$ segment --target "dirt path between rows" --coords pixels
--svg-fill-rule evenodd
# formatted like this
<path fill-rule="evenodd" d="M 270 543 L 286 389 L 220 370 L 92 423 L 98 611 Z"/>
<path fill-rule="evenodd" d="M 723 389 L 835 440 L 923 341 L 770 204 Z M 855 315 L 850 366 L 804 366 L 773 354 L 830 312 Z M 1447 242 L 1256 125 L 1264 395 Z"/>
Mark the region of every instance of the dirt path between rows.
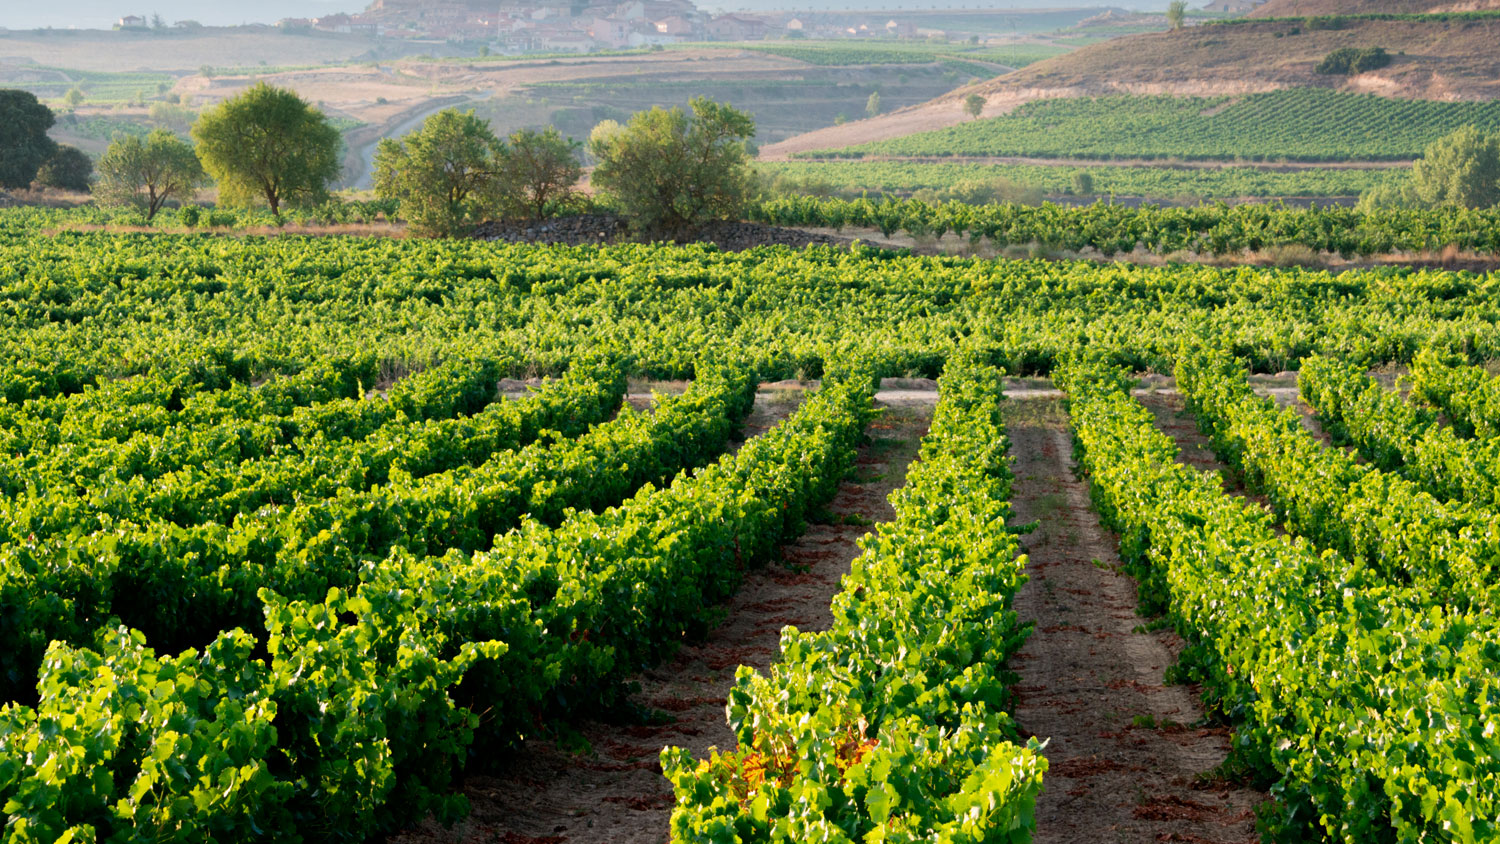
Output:
<path fill-rule="evenodd" d="M 1226 844 L 1257 842 L 1253 810 L 1266 796 L 1245 787 L 1213 779 L 1211 773 L 1228 755 L 1230 737 L 1226 728 L 1204 724 L 1197 688 L 1164 684 L 1163 677 L 1183 645 L 1171 631 L 1141 632 L 1134 581 L 1120 572 L 1116 538 L 1103 529 L 1089 503 L 1086 485 L 1074 477 L 1072 446 L 1065 412 L 1057 399 L 1042 397 L 1006 403 L 1017 478 L 1014 499 L 1018 521 L 1039 520 L 1038 530 L 1025 538 L 1031 579 L 1017 595 L 1016 610 L 1037 625 L 1013 666 L 1019 677 L 1014 717 L 1025 732 L 1051 741 L 1044 752 L 1051 764 L 1037 808 L 1037 843 L 1050 844 L 1169 841 Z"/>
<path fill-rule="evenodd" d="M 533 739 L 495 776 L 469 777 L 464 790 L 473 805 L 470 817 L 449 831 L 432 825 L 391 840 L 397 844 L 444 842 L 523 844 L 659 844 L 667 841 L 672 792 L 658 766 L 658 754 L 665 745 L 685 746 L 702 759 L 710 747 L 733 748 L 735 741 L 725 721 L 725 696 L 741 663 L 765 670 L 777 654 L 781 628 L 791 623 L 805 630 L 825 629 L 831 622 L 830 604 L 859 549 L 856 543 L 872 524 L 894 516 L 886 497 L 901 484 L 929 423 L 936 391 L 904 390 L 890 400 L 876 399 L 884 414 L 871 425 L 869 442 L 860 448 L 855 468 L 821 518 L 783 552 L 783 562 L 750 572 L 736 595 L 725 607 L 724 621 L 702 641 L 685 646 L 674 659 L 635 678 L 640 687 L 632 701 L 650 716 L 617 723 L 595 721 L 574 725 L 589 750 L 575 753 L 550 740 Z M 746 429 L 747 436 L 764 432 L 795 409 L 803 390 L 787 383 L 763 386 Z"/>

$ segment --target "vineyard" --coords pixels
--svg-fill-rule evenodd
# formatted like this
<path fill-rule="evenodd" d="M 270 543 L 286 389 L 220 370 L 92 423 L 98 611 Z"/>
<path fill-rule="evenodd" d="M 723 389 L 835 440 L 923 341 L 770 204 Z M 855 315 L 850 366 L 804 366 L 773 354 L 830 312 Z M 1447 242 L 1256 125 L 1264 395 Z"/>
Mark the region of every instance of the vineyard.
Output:
<path fill-rule="evenodd" d="M 757 167 L 764 175 L 826 185 L 843 193 L 907 194 L 927 190 L 945 193 L 965 184 L 1005 180 L 1037 189 L 1050 196 L 1073 193 L 1078 175 L 1085 174 L 1091 179 L 1094 194 L 1159 198 L 1312 197 L 1355 196 L 1402 173 L 1393 169 L 1314 168 L 1280 171 L 1247 166 L 1205 167 L 1163 167 L 1098 165 L 1056 166 L 1008 163 L 819 160 L 815 161 L 758 162 Z"/>
<path fill-rule="evenodd" d="M 900 231 L 914 236 L 943 236 L 949 233 L 996 247 L 1035 245 L 1072 251 L 1093 250 L 1106 257 L 1139 251 L 1161 255 L 1180 253 L 1227 255 L 1289 245 L 1349 257 L 1399 252 L 1412 253 L 1453 248 L 1493 255 L 1500 252 L 1500 229 L 1497 211 L 1452 209 L 1367 213 L 1340 207 L 1289 208 L 1263 204 L 1129 207 L 1101 201 L 1083 207 L 1066 207 L 1050 203 L 1034 206 L 1007 204 L 971 205 L 957 201 L 931 202 L 891 198 L 844 200 L 800 196 L 764 202 L 750 211 L 753 219 L 774 225 L 877 229 L 888 237 Z"/>
<path fill-rule="evenodd" d="M 1080 616 L 1032 618 L 1022 599 L 1059 566 L 1036 472 L 1013 467 L 1044 452 L 1089 497 L 1066 515 L 1103 525 L 1141 591 L 1112 636 L 1180 636 L 1178 663 L 1155 670 L 1204 701 L 1171 740 L 1225 739 L 1217 759 L 1178 778 L 1239 777 L 1272 840 L 1493 842 L 1500 833 L 1500 639 L 1494 618 L 1500 547 L 1500 377 L 1500 277 L 1393 267 L 1342 272 L 925 257 L 859 247 L 722 251 L 710 245 L 527 246 L 478 241 L 60 230 L 58 212 L 0 213 L 0 796 L 10 842 L 366 841 L 457 822 L 465 840 L 531 840 L 505 812 L 476 810 L 507 761 L 636 709 L 642 678 L 715 633 L 740 589 L 823 524 L 864 535 L 830 584 L 822 623 L 795 626 L 774 612 L 765 656 L 734 649 L 709 704 L 734 738 L 710 750 L 682 731 L 627 764 L 574 753 L 595 775 L 644 776 L 657 793 L 588 803 L 588 811 L 661 812 L 653 841 L 1042 841 L 1090 771 L 1075 736 L 1041 733 L 1021 715 L 1038 696 L 1036 644 L 1077 633 L 1080 649 L 1112 647 Z M 1102 249 L 1244 248 L 1267 233 L 1339 252 L 1466 238 L 1465 248 L 1500 250 L 1491 218 L 1435 212 L 1370 219 L 1339 211 L 1158 209 L 1138 214 L 1100 205 L 1087 210 L 992 208 L 954 230 L 1034 240 L 1076 229 Z M 839 516 L 840 495 L 863 482 L 900 397 L 918 404 L 915 454 L 878 521 Z M 1198 471 L 1134 388 L 1140 372 L 1169 385 L 1225 470 Z M 1208 799 L 1180 783 L 1181 797 L 1146 792 L 1128 820 L 1163 836 L 1192 833 L 1180 812 Z M 1168 727 L 1128 712 L 1103 741 L 1141 742 Z M 1296 409 L 1279 407 L 1255 379 L 1297 369 Z M 899 209 L 907 228 L 960 207 L 869 203 L 849 208 Z M 607 730 L 621 742 L 672 721 L 665 710 Z M 764 208 L 765 216 L 835 212 L 813 201 Z M 1045 450 L 1026 406 L 1057 414 Z M 779 414 L 764 415 L 768 393 L 801 391 Z M 1086 553 L 1077 566 L 1099 577 L 1120 576 Z M 1410 394 L 1369 373 L 1409 372 Z M 1139 680 L 1090 689 L 1124 700 Z"/>
<path fill-rule="evenodd" d="M 1017 68 L 1067 52 L 1067 49 L 1043 44 L 1021 44 L 1005 47 L 982 47 L 959 44 L 929 44 L 898 42 L 854 46 L 838 41 L 804 41 L 784 44 L 741 44 L 741 48 L 825 66 L 856 66 L 878 64 L 919 64 L 950 61 L 961 63 L 979 62 Z M 995 75 L 995 70 L 991 67 L 984 76 Z"/>
<path fill-rule="evenodd" d="M 1405 100 L 1311 88 L 1297 88 L 1233 97 L 1116 96 L 1032 101 L 1005 115 L 841 150 L 814 151 L 800 156 L 816 158 L 858 158 L 872 156 L 966 157 L 1003 156 L 1085 159 L 1166 159 L 1232 161 L 1389 161 L 1419 158 L 1425 146 L 1462 125 L 1474 125 L 1490 131 L 1500 128 L 1500 103 Z"/>

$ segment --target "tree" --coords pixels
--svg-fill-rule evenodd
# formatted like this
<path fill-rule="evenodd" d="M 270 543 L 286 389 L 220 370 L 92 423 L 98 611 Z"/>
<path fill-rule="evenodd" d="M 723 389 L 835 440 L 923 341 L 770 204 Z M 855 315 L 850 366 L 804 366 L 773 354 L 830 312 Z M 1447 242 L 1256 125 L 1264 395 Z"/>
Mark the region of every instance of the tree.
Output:
<path fill-rule="evenodd" d="M 98 166 L 100 178 L 96 193 L 104 204 L 136 206 L 144 213 L 149 222 L 169 199 L 188 200 L 196 188 L 206 183 L 206 174 L 191 145 L 164 130 L 156 129 L 143 139 L 139 136 L 117 136 L 101 158 Z"/>
<path fill-rule="evenodd" d="M 981 116 L 983 109 L 986 104 L 986 98 L 977 93 L 971 93 L 964 99 L 963 106 L 965 112 L 976 119 Z"/>
<path fill-rule="evenodd" d="M 220 201 L 225 204 L 247 206 L 263 200 L 273 214 L 279 214 L 282 203 L 314 204 L 327 198 L 327 187 L 340 173 L 341 136 L 322 114 L 291 91 L 261 83 L 201 114 L 191 129 L 202 164 L 220 184 Z"/>
<path fill-rule="evenodd" d="M 872 92 L 867 101 L 865 110 L 868 117 L 874 117 L 881 113 L 881 99 L 878 91 Z"/>
<path fill-rule="evenodd" d="M 1486 208 L 1500 204 L 1500 135 L 1487 134 L 1472 126 L 1465 126 L 1434 142 L 1425 149 L 1423 157 L 1413 164 L 1412 185 L 1415 195 L 1423 204 L 1434 207 Z"/>
<path fill-rule="evenodd" d="M 1092 175 L 1085 171 L 1077 171 L 1072 178 L 1072 183 L 1073 191 L 1076 195 L 1083 196 L 1094 195 L 1094 181 Z"/>
<path fill-rule="evenodd" d="M 94 168 L 93 162 L 87 154 L 75 147 L 60 144 L 54 153 L 38 171 L 37 180 L 45 186 L 76 191 L 85 192 L 89 190 Z"/>
<path fill-rule="evenodd" d="M 63 98 L 65 104 L 71 108 L 75 108 L 85 101 L 85 96 L 79 87 L 75 86 L 68 89 Z"/>
<path fill-rule="evenodd" d="M 189 131 L 197 115 L 191 109 L 168 102 L 156 102 L 151 105 L 148 114 L 150 121 L 160 128 L 167 129 L 176 133 L 184 133 Z"/>
<path fill-rule="evenodd" d="M 737 217 L 753 180 L 744 143 L 756 132 L 752 117 L 742 112 L 700 96 L 691 101 L 691 117 L 681 107 L 665 111 L 659 107 L 635 114 L 625 127 L 607 120 L 596 127 L 590 139 L 590 151 L 598 162 L 591 181 L 632 214 L 631 224 L 638 230 L 680 236 L 709 221 Z"/>
<path fill-rule="evenodd" d="M 506 203 L 532 219 L 543 219 L 550 208 L 567 202 L 576 194 L 575 187 L 582 173 L 577 154 L 579 143 L 563 138 L 554 126 L 542 131 L 523 129 L 509 136 L 509 149 L 504 154 L 501 183 L 506 194 Z"/>
<path fill-rule="evenodd" d="M 376 196 L 400 202 L 400 214 L 417 233 L 429 236 L 452 236 L 461 233 L 493 212 L 499 205 L 499 176 L 506 150 L 487 125 L 470 111 L 461 113 L 451 107 L 429 117 L 419 129 L 399 140 L 387 138 L 380 141 L 374 158 Z"/>
<path fill-rule="evenodd" d="M 1170 30 L 1177 30 L 1183 28 L 1185 22 L 1187 6 L 1186 0 L 1171 0 L 1167 7 L 1166 18 Z"/>
<path fill-rule="evenodd" d="M 0 189 L 23 189 L 29 187 L 41 166 L 55 153 L 56 145 L 47 135 L 55 120 L 51 111 L 30 92 L 15 90 L 0 90 Z"/>
<path fill-rule="evenodd" d="M 1382 47 L 1358 49 L 1350 47 L 1342 47 L 1331 52 L 1314 67 L 1316 73 L 1328 75 L 1352 75 L 1366 72 L 1384 67 L 1391 63 L 1391 55 Z"/>

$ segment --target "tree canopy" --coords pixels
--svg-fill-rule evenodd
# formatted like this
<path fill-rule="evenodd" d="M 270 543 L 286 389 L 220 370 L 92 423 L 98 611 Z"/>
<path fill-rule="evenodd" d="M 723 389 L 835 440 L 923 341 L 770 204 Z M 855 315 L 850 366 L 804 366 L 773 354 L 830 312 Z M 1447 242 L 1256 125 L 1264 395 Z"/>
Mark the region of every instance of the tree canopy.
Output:
<path fill-rule="evenodd" d="M 273 87 L 262 82 L 202 113 L 192 128 L 198 155 L 209 174 L 219 183 L 221 203 L 246 207 L 263 201 L 273 213 L 279 213 L 282 204 L 314 204 L 326 199 L 328 185 L 339 177 L 342 138 L 321 112 L 289 90 Z"/>
<path fill-rule="evenodd" d="M 192 147 L 167 131 L 158 129 L 143 138 L 132 135 L 117 136 L 99 162 L 100 180 L 95 192 L 104 204 L 136 206 L 150 221 L 170 199 L 185 200 L 191 197 L 193 191 L 206 182 L 206 174 Z"/>
<path fill-rule="evenodd" d="M 504 156 L 502 178 L 507 210 L 532 219 L 541 219 L 560 206 L 568 204 L 576 194 L 576 186 L 582 171 L 578 158 L 578 143 L 563 137 L 554 126 L 542 131 L 523 129 L 511 135 Z"/>
<path fill-rule="evenodd" d="M 639 231 L 682 237 L 706 222 L 738 216 L 750 187 L 751 174 L 744 142 L 755 134 L 753 118 L 727 105 L 700 97 L 691 100 L 691 116 L 681 108 L 665 110 L 658 107 L 635 114 L 624 127 L 609 120 L 597 126 L 590 140 L 590 150 L 598 162 L 592 182 L 630 213 L 632 225 Z"/>
<path fill-rule="evenodd" d="M 75 147 L 67 145 L 59 145 L 54 153 L 38 171 L 37 181 L 46 186 L 76 191 L 89 191 L 94 168 L 92 159 L 84 152 Z"/>
<path fill-rule="evenodd" d="M 18 90 L 0 90 L 0 188 L 23 189 L 29 187 L 42 165 L 48 161 L 56 150 L 56 144 L 46 134 L 54 122 L 53 113 L 30 92 Z"/>
<path fill-rule="evenodd" d="M 501 170 L 506 150 L 484 121 L 476 117 L 472 111 L 462 112 L 449 108 L 430 116 L 419 129 L 400 139 L 381 139 L 374 158 L 376 196 L 400 201 L 400 213 L 416 233 L 432 236 L 451 236 L 462 233 L 495 212 L 501 202 Z"/>
<path fill-rule="evenodd" d="M 1423 204 L 1433 207 L 1453 206 L 1468 208 L 1485 208 L 1500 205 L 1500 135 L 1488 134 L 1472 126 L 1465 126 L 1431 144 L 1424 152 L 1423 158 L 1414 163 L 1412 174 L 1412 186 L 1416 196 Z"/>

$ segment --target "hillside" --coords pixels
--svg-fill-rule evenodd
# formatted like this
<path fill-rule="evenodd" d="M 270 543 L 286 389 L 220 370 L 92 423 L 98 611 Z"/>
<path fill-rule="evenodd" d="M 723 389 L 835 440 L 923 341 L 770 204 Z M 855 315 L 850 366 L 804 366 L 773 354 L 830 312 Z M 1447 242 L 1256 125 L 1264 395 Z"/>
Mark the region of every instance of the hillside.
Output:
<path fill-rule="evenodd" d="M 967 95 L 977 92 L 988 100 L 984 116 L 997 116 L 1033 99 L 1123 93 L 1204 96 L 1237 95 L 1295 87 L 1317 87 L 1403 98 L 1443 100 L 1500 100 L 1500 18 L 1477 20 L 1350 20 L 1335 29 L 1312 29 L 1299 23 L 1277 20 L 1249 21 L 1227 26 L 1214 25 L 1127 36 L 1092 45 L 947 94 L 931 102 L 871 119 L 821 130 L 763 149 L 766 158 L 883 140 L 954 125 L 966 119 L 960 104 Z M 1394 54 L 1392 64 L 1380 70 L 1351 77 L 1332 77 L 1314 73 L 1314 66 L 1334 48 L 1380 46 Z M 1408 6 L 1436 5 L 1427 0 L 1374 5 L 1343 0 L 1273 0 L 1257 11 L 1257 15 L 1405 11 Z M 1466 0 L 1460 3 L 1440 3 L 1447 9 L 1500 0 Z"/>
<path fill-rule="evenodd" d="M 1500 8 L 1500 0 L 1381 0 L 1378 4 L 1361 0 L 1269 0 L 1248 14 L 1248 18 L 1268 18 L 1370 14 L 1420 14 L 1469 11 Z"/>

